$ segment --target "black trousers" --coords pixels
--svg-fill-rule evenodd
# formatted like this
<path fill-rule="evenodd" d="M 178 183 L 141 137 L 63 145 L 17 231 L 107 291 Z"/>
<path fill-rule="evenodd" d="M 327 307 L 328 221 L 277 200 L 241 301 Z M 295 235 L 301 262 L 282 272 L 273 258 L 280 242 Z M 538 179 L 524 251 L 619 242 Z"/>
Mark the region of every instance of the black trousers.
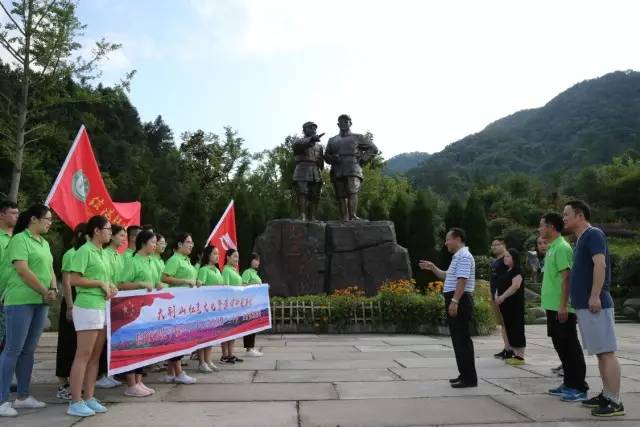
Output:
<path fill-rule="evenodd" d="M 547 310 L 547 332 L 561 361 L 564 373 L 564 386 L 586 392 L 589 388 L 585 380 L 586 372 L 586 366 L 582 349 L 577 333 L 577 319 L 575 314 L 570 313 L 567 321 L 563 323 L 559 323 L 556 311 Z"/>
<path fill-rule="evenodd" d="M 255 342 L 256 334 L 251 334 L 243 337 L 243 344 L 246 349 L 250 349 L 255 347 Z"/>
<path fill-rule="evenodd" d="M 475 366 L 475 357 L 473 343 L 471 338 L 470 325 L 472 320 L 473 306 L 473 299 L 471 293 L 464 293 L 459 302 L 458 307 L 458 312 L 456 317 L 451 317 L 448 312 L 448 308 L 455 292 L 448 292 L 444 294 L 445 300 L 445 309 L 447 312 L 447 319 L 451 338 L 454 350 L 459 373 L 463 382 L 477 384 L 477 376 Z"/>
<path fill-rule="evenodd" d="M 56 352 L 56 376 L 62 378 L 69 378 L 71 369 L 76 352 L 77 338 L 73 321 L 68 321 L 66 317 L 67 306 L 66 301 L 62 299 L 60 309 L 58 329 L 57 351 Z"/>

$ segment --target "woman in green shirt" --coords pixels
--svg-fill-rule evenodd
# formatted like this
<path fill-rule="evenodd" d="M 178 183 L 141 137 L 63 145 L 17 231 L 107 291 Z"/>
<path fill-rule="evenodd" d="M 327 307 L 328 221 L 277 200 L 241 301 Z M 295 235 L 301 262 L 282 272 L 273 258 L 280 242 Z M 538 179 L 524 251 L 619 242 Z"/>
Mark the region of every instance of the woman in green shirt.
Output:
<path fill-rule="evenodd" d="M 117 289 L 113 285 L 108 261 L 102 247 L 111 241 L 112 233 L 111 223 L 103 216 L 92 216 L 87 223 L 87 234 L 89 241 L 80 247 L 75 254 L 71 263 L 71 283 L 76 289 L 77 295 L 74 301 L 72 315 L 77 335 L 77 347 L 70 378 L 72 397 L 67 414 L 74 416 L 85 417 L 108 411 L 94 398 L 95 386 L 99 368 L 99 361 L 106 335 L 106 300 L 117 294 Z"/>
<path fill-rule="evenodd" d="M 184 233 L 178 236 L 173 246 L 174 253 L 167 261 L 162 276 L 162 282 L 167 284 L 172 287 L 196 287 L 197 271 L 190 261 L 189 256 L 194 246 L 192 237 L 190 233 Z M 182 370 L 181 363 L 182 355 L 174 358 L 169 359 L 168 364 L 167 374 L 162 378 L 162 382 L 171 383 L 192 384 L 196 383 L 196 379 L 189 376 Z"/>
<path fill-rule="evenodd" d="M 151 256 L 155 253 L 157 241 L 155 234 L 150 230 L 143 230 L 136 236 L 136 248 L 132 255 L 132 259 L 126 264 L 126 268 L 121 275 L 119 280 L 118 287 L 121 290 L 130 290 L 145 289 L 149 292 L 154 290 L 159 281 L 159 277 L 156 269 L 152 261 Z M 148 387 L 141 381 L 144 373 L 143 369 L 140 368 L 126 374 L 128 387 L 124 392 L 125 396 L 134 397 L 146 397 L 155 393 L 155 390 Z"/>
<path fill-rule="evenodd" d="M 56 396 L 60 399 L 65 400 L 70 400 L 69 379 L 71 367 L 75 356 L 76 346 L 76 332 L 73 323 L 72 315 L 73 303 L 76 294 L 70 282 L 71 274 L 70 265 L 76 251 L 81 245 L 85 243 L 86 223 L 79 223 L 74 230 L 74 235 L 71 248 L 64 253 L 62 260 L 62 290 L 63 298 L 60 305 L 56 361 L 56 374 L 59 383 Z"/>
<path fill-rule="evenodd" d="M 162 273 L 164 272 L 165 264 L 161 256 L 164 254 L 167 244 L 164 236 L 156 232 L 156 238 L 157 240 L 155 253 L 151 255 L 152 263 L 157 272 L 158 277 L 162 280 Z M 164 287 L 160 281 L 157 286 L 158 289 L 162 289 Z"/>
<path fill-rule="evenodd" d="M 251 255 L 249 267 L 243 272 L 242 277 L 243 283 L 246 285 L 262 284 L 262 280 L 257 273 L 260 263 L 260 256 L 256 253 L 252 253 Z M 251 334 L 243 337 L 243 344 L 246 350 L 245 357 L 260 357 L 264 354 L 256 349 L 255 348 L 255 340 L 256 334 Z"/>
<path fill-rule="evenodd" d="M 239 258 L 239 252 L 235 249 L 228 249 L 225 254 L 225 265 L 222 272 L 223 284 L 230 286 L 242 286 L 242 278 L 238 272 Z M 243 360 L 233 355 L 234 339 L 221 344 L 222 348 L 222 355 L 220 359 L 221 363 L 233 364 L 239 362 L 243 362 Z"/>
<path fill-rule="evenodd" d="M 208 245 L 203 252 L 200 264 L 201 266 L 198 271 L 197 282 L 197 287 L 206 286 L 221 285 L 223 282 L 222 276 L 217 266 L 219 259 L 219 252 L 216 247 Z M 212 359 L 213 347 L 209 347 L 198 350 L 199 364 L 199 372 L 210 373 L 214 371 L 218 371 L 218 367 L 214 364 Z"/>
<path fill-rule="evenodd" d="M 55 302 L 57 298 L 56 282 L 52 264 L 53 259 L 48 243 L 43 237 L 49 230 L 52 220 L 52 215 L 48 207 L 37 205 L 20 214 L 12 237 L 7 248 L 5 258 L 7 262 L 3 278 L 6 282 L 6 289 L 4 295 L 4 306 L 6 334 L 4 350 L 0 356 L 0 416 L 18 416 L 16 409 L 42 408 L 47 405 L 30 396 L 29 391 L 35 351 L 47 318 L 49 305 Z M 9 401 L 11 381 L 15 372 L 18 387 L 17 391 L 18 397 L 13 404 Z"/>

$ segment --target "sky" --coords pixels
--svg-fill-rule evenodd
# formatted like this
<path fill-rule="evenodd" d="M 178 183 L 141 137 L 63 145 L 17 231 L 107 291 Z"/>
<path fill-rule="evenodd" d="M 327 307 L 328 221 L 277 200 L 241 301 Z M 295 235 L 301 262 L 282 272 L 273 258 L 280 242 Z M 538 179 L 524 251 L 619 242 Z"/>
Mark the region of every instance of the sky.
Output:
<path fill-rule="evenodd" d="M 640 69 L 639 32 L 640 1 L 564 1 L 339 0 L 81 0 L 78 15 L 87 28 L 81 41 L 86 46 L 103 37 L 124 46 L 102 64 L 104 83 L 117 82 L 128 70 L 137 69 L 129 97 L 144 121 L 150 121 L 160 114 L 173 130 L 177 141 L 181 132 L 199 129 L 222 134 L 225 125 L 236 129 L 253 152 L 276 147 L 289 134 L 301 133 L 301 124 L 311 119 L 319 125 L 318 133 L 337 134 L 337 116 L 345 112 L 353 118 L 353 132 L 371 131 L 385 158 L 404 152 L 418 151 L 435 152 L 498 119 L 523 109 L 539 107 L 573 84 L 618 70 Z"/>

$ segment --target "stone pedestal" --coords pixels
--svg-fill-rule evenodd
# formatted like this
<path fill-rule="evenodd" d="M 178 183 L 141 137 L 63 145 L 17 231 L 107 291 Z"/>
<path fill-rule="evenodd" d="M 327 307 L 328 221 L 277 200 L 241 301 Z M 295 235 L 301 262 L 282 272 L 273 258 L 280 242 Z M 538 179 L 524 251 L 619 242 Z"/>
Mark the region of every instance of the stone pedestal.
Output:
<path fill-rule="evenodd" d="M 325 293 L 351 286 L 363 287 L 368 295 L 374 295 L 378 287 L 386 280 L 406 279 L 411 277 L 411 267 L 407 250 L 397 244 L 394 226 L 391 221 L 313 222 L 306 222 L 290 219 L 282 219 L 269 222 L 264 232 L 256 241 L 254 251 L 260 254 L 261 258 L 260 274 L 264 281 L 271 285 L 271 296 L 290 296 Z"/>

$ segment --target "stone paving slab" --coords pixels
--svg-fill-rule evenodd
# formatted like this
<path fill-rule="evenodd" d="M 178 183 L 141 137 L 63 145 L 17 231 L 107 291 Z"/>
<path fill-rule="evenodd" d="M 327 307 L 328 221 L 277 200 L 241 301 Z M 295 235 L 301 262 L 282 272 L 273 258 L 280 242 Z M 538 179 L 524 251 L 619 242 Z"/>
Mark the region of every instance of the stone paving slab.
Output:
<path fill-rule="evenodd" d="M 259 383 L 298 382 L 308 383 L 325 382 L 331 382 L 364 381 L 371 382 L 400 380 L 396 375 L 387 369 L 355 369 L 353 370 L 288 370 L 266 371 L 259 371 L 252 382 Z"/>
<path fill-rule="evenodd" d="M 453 355 L 448 357 L 432 358 L 400 358 L 394 359 L 404 367 L 409 368 L 415 368 L 426 367 L 431 368 L 452 367 L 456 367 L 456 361 Z M 476 358 L 475 361 L 476 369 L 479 370 L 485 367 L 505 367 L 505 362 L 494 358 L 484 357 L 482 358 Z"/>
<path fill-rule="evenodd" d="M 482 381 L 479 381 L 478 387 L 471 388 L 457 389 L 452 388 L 448 380 L 433 380 L 431 381 L 401 381 L 381 383 L 363 382 L 353 382 L 335 383 L 340 399 L 366 399 L 389 398 L 409 398 L 432 397 L 461 396 L 490 395 L 497 395 L 509 393 L 500 388 Z"/>
<path fill-rule="evenodd" d="M 211 373 L 202 373 L 194 371 L 188 371 L 188 374 L 196 378 L 199 384 L 220 384 L 243 383 L 251 383 L 256 371 L 254 370 L 233 370 L 221 369 L 220 371 Z M 162 373 L 153 373 L 144 378 L 144 383 L 150 386 L 155 387 L 156 384 L 161 384 L 160 379 L 166 374 Z"/>
<path fill-rule="evenodd" d="M 490 424 L 466 424 L 456 425 L 456 427 L 638 427 L 637 421 L 626 421 L 619 419 L 613 420 L 585 421 L 586 420 L 576 421 L 546 422 L 542 423 L 512 423 Z"/>
<path fill-rule="evenodd" d="M 181 403 L 179 407 L 169 405 L 165 403 L 152 403 L 144 406 L 144 412 L 141 413 L 141 406 L 136 404 L 120 404 L 109 407 L 109 413 L 92 417 L 81 422 L 77 426 L 86 427 L 110 427 L 115 426 L 124 427 L 128 426 L 145 427 L 174 427 L 178 426 L 201 427 L 244 427 L 248 426 L 263 427 L 298 427 L 296 402 L 233 402 L 221 403 Z M 57 426 L 50 423 L 48 427 Z"/>
<path fill-rule="evenodd" d="M 566 403 L 553 396 L 547 395 L 528 395 L 524 396 L 506 395 L 492 397 L 497 401 L 534 421 L 554 421 L 579 420 L 594 421 L 594 417 L 590 414 L 590 410 L 578 404 Z M 620 421 L 636 421 L 636 426 L 640 425 L 640 394 L 635 393 L 623 395 L 625 410 L 627 414 L 625 417 L 620 417 Z M 610 424 L 614 427 L 618 424 Z"/>
<path fill-rule="evenodd" d="M 541 394 L 546 393 L 549 389 L 557 387 L 562 383 L 561 379 L 543 378 L 493 378 L 487 380 L 495 385 L 520 395 L 525 394 Z M 622 393 L 636 393 L 640 392 L 640 382 L 626 378 L 623 378 L 621 385 Z M 598 391 L 602 389 L 602 380 L 598 377 L 587 377 L 586 380 L 590 387 L 591 391 Z"/>
<path fill-rule="evenodd" d="M 11 418 L 0 417 L 0 426 L 23 427 L 67 427 L 71 426 L 79 420 L 77 418 L 66 415 L 66 405 L 53 405 L 43 409 L 37 410 L 19 410 L 19 417 Z"/>
<path fill-rule="evenodd" d="M 414 335 L 409 336 L 399 336 L 385 337 L 381 340 L 385 343 L 391 345 L 410 345 L 433 344 L 441 344 L 445 341 L 450 342 L 450 340 L 445 340 L 435 337 L 424 336 Z"/>
<path fill-rule="evenodd" d="M 405 380 L 418 380 L 422 381 L 454 378 L 459 375 L 457 367 L 452 367 L 430 368 L 391 368 L 389 369 Z M 478 371 L 478 375 L 483 378 L 539 378 L 540 375 L 520 369 L 508 366 L 499 367 L 483 368 Z"/>
<path fill-rule="evenodd" d="M 382 346 L 386 346 L 386 344 L 381 340 L 362 342 L 356 339 L 340 339 L 342 340 L 330 341 L 301 341 L 297 340 L 293 341 L 287 341 L 286 346 L 289 347 L 297 347 L 302 346 L 306 347 L 310 346 L 323 347 L 336 347 L 348 345 L 355 345 Z"/>
<path fill-rule="evenodd" d="M 442 345 L 436 344 L 423 344 L 419 345 L 387 345 L 381 346 L 359 345 L 354 346 L 359 350 L 363 352 L 407 352 L 430 351 L 444 351 L 442 352 L 452 351 L 451 347 L 446 347 Z"/>
<path fill-rule="evenodd" d="M 334 369 L 338 370 L 353 369 L 382 368 L 398 367 L 399 366 L 395 361 L 387 359 L 381 360 L 324 360 L 302 361 L 277 361 L 277 370 L 296 369 L 308 370 L 311 369 Z M 405 359 L 409 361 L 414 359 Z"/>
<path fill-rule="evenodd" d="M 348 427 L 414 426 L 437 425 L 477 422 L 493 423 L 527 421 L 525 417 L 506 408 L 489 397 L 479 396 L 477 397 L 408 399 L 380 399 L 301 402 L 300 407 L 301 426 L 306 427 Z M 457 411 L 456 408 L 465 408 Z"/>
<path fill-rule="evenodd" d="M 314 360 L 323 361 L 354 360 L 390 360 L 402 358 L 405 359 L 410 358 L 417 359 L 421 359 L 424 357 L 416 353 L 404 351 L 399 352 L 391 351 L 382 351 L 378 352 L 354 352 L 356 353 L 347 352 L 343 353 L 339 352 L 335 353 L 325 352 L 313 352 L 313 356 Z M 452 355 L 449 357 L 453 357 L 453 353 Z"/>
<path fill-rule="evenodd" d="M 176 388 L 164 401 L 177 402 L 231 402 L 272 401 L 319 400 L 338 399 L 334 385 L 326 383 L 254 383 L 252 384 L 198 384 Z"/>
<path fill-rule="evenodd" d="M 330 354 L 353 353 L 358 353 L 360 352 L 355 346 L 341 345 L 343 346 L 327 347 L 328 346 L 320 347 L 316 346 L 302 347 L 289 346 L 279 347 L 261 347 L 265 355 L 270 354 L 299 353 L 307 353 L 307 352 L 315 354 L 322 353 Z"/>

